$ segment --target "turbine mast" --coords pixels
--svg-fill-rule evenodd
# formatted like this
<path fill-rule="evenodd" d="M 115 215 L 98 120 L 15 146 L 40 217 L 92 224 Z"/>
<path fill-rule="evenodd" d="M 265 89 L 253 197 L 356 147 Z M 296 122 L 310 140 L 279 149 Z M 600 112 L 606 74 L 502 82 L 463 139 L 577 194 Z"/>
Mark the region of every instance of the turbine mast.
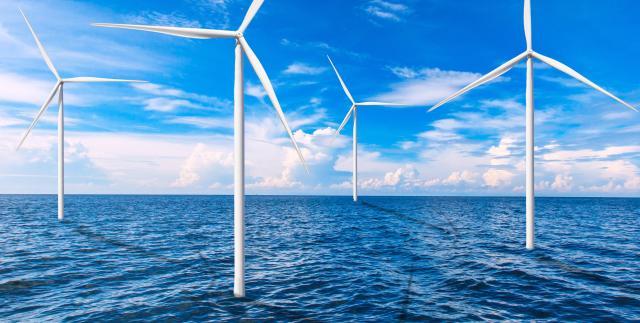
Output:
<path fill-rule="evenodd" d="M 233 288 L 235 297 L 245 297 L 245 291 L 244 270 L 245 264 L 244 246 L 245 234 L 245 222 L 244 218 L 245 204 L 245 182 L 244 175 L 245 171 L 244 150 L 244 87 L 243 51 L 242 46 L 238 40 L 235 47 L 235 66 L 234 101 L 234 284 Z"/>
<path fill-rule="evenodd" d="M 61 221 L 64 219 L 64 101 L 63 96 L 64 82 L 61 82 L 58 94 L 59 103 L 58 120 L 58 194 L 57 198 L 58 202 L 58 220 Z"/>

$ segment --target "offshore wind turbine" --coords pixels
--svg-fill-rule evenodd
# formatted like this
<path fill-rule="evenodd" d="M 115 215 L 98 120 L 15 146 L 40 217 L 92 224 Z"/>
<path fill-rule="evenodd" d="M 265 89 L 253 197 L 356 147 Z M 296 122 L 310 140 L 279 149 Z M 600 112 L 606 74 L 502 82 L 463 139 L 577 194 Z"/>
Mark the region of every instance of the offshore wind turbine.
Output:
<path fill-rule="evenodd" d="M 23 11 L 19 9 L 34 39 L 45 62 L 57 80 L 54 87 L 36 115 L 31 124 L 21 139 L 16 149 L 19 150 L 32 130 L 37 124 L 41 117 L 47 109 L 56 94 L 58 94 L 59 105 L 57 125 L 58 129 L 58 199 L 58 220 L 62 221 L 64 217 L 64 111 L 63 90 L 65 83 L 120 83 L 143 82 L 145 81 L 132 80 L 110 79 L 106 78 L 86 77 L 61 78 L 59 74 Z"/>
<path fill-rule="evenodd" d="M 349 120 L 352 114 L 353 116 L 353 146 L 352 150 L 353 158 L 352 181 L 353 199 L 356 203 L 358 199 L 358 179 L 357 181 L 358 174 L 357 151 L 357 109 L 361 106 L 404 106 L 404 104 L 389 103 L 381 102 L 356 102 L 347 87 L 334 64 L 329 56 L 327 56 L 328 59 L 347 97 L 348 97 L 352 104 L 346 116 L 337 130 L 336 129 L 335 135 L 337 136 Z"/>
<path fill-rule="evenodd" d="M 234 113 L 234 157 L 235 161 L 234 172 L 234 293 L 236 297 L 245 297 L 244 266 L 244 243 L 245 229 L 244 220 L 245 194 L 244 171 L 244 98 L 243 52 L 245 54 L 266 91 L 283 126 L 287 132 L 297 153 L 305 168 L 308 171 L 304 158 L 291 131 L 269 78 L 261 63 L 245 39 L 244 33 L 265 0 L 254 0 L 250 6 L 238 30 L 219 30 L 207 29 L 141 25 L 97 23 L 93 26 L 125 29 L 146 31 L 188 38 L 203 39 L 228 38 L 236 40 L 235 53 Z"/>
<path fill-rule="evenodd" d="M 520 54 L 443 100 L 431 108 L 429 112 L 434 110 L 446 103 L 483 84 L 487 83 L 505 73 L 511 69 L 522 60 L 527 59 L 526 98 L 526 249 L 534 249 L 534 213 L 535 209 L 534 192 L 534 113 L 533 90 L 533 59 L 535 58 L 563 72 L 602 93 L 610 97 L 628 108 L 638 112 L 638 110 L 629 104 L 597 85 L 566 65 L 558 61 L 534 51 L 532 47 L 532 38 L 531 17 L 530 0 L 524 0 L 524 30 L 526 42 L 526 50 Z"/>

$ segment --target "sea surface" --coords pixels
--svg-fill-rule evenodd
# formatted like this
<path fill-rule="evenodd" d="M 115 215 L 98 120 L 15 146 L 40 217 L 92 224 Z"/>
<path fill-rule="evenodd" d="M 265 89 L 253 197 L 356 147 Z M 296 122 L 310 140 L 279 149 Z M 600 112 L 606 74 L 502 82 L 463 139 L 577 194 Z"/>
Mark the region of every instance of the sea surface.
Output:
<path fill-rule="evenodd" d="M 56 196 L 0 196 L 0 321 L 235 321 L 241 319 L 257 321 L 366 322 L 516 320 L 601 321 L 640 321 L 640 199 L 570 198 L 537 198 L 536 249 L 528 252 L 524 247 L 524 198 L 423 197 L 364 197 L 355 205 L 349 197 L 301 197 L 249 196 L 246 207 L 246 299 L 235 299 L 232 294 L 233 270 L 233 200 L 231 196 L 102 196 L 66 195 L 66 220 L 56 221 Z"/>

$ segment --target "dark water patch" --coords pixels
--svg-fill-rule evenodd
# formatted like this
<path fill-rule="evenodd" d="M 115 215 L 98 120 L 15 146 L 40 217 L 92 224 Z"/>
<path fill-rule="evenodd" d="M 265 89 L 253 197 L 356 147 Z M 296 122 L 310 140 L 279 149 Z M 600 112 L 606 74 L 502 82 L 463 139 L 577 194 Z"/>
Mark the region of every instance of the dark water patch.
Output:
<path fill-rule="evenodd" d="M 563 271 L 566 273 L 576 277 L 580 279 L 618 289 L 640 296 L 640 287 L 630 285 L 634 282 L 625 282 L 612 279 L 602 274 L 587 270 L 578 267 L 554 258 L 544 253 L 544 250 L 539 249 L 535 251 L 535 258 L 542 263 Z"/>

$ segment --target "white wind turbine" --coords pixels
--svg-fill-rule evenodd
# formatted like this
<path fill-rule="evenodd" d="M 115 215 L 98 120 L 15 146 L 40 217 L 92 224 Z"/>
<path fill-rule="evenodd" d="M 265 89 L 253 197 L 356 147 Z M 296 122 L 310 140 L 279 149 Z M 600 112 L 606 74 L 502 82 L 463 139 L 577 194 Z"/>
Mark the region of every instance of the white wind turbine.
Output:
<path fill-rule="evenodd" d="M 358 173 L 357 154 L 357 108 L 361 106 L 406 106 L 403 104 L 376 102 L 355 102 L 347 87 L 334 64 L 329 56 L 327 57 L 336 74 L 345 93 L 351 102 L 352 105 L 343 121 L 335 133 L 336 137 L 344 127 L 353 114 L 353 152 L 352 150 L 353 158 L 352 182 L 353 192 L 353 198 L 354 202 L 357 202 L 358 196 L 358 184 L 357 177 Z"/>
<path fill-rule="evenodd" d="M 534 131 L 533 79 L 533 58 L 538 59 L 547 64 L 565 73 L 613 99 L 627 107 L 637 112 L 638 110 L 589 80 L 571 68 L 553 59 L 533 51 L 532 46 L 532 37 L 530 0 L 524 0 L 524 27 L 527 49 L 522 53 L 448 97 L 431 108 L 429 112 L 433 111 L 444 104 L 481 85 L 487 83 L 508 71 L 521 61 L 527 59 L 526 98 L 526 249 L 534 249 Z"/>
<path fill-rule="evenodd" d="M 49 68 L 57 80 L 53 89 L 40 109 L 29 127 L 21 139 L 16 149 L 19 150 L 32 130 L 37 124 L 43 114 L 47 109 L 56 94 L 58 94 L 59 103 L 58 120 L 58 219 L 63 221 L 64 215 L 64 113 L 63 90 L 64 84 L 69 83 L 97 83 L 99 82 L 116 83 L 145 82 L 143 81 L 114 79 L 90 77 L 61 78 L 26 16 L 22 10 L 20 10 L 29 29 L 33 36 L 41 54 Z"/>
<path fill-rule="evenodd" d="M 244 91 L 243 68 L 243 52 L 247 55 L 249 61 L 266 91 L 275 109 L 282 124 L 287 132 L 302 163 L 308 172 L 303 156 L 297 144 L 283 112 L 270 80 L 261 63 L 245 39 L 243 34 L 265 0 L 254 0 L 250 6 L 238 30 L 219 30 L 196 28 L 189 28 L 141 25 L 97 23 L 93 26 L 138 30 L 152 32 L 188 38 L 203 39 L 227 38 L 236 40 L 235 53 L 234 113 L 234 157 L 235 161 L 234 174 L 234 293 L 236 297 L 245 297 L 244 266 L 244 238 L 245 234 L 244 215 L 245 198 L 244 167 Z"/>

